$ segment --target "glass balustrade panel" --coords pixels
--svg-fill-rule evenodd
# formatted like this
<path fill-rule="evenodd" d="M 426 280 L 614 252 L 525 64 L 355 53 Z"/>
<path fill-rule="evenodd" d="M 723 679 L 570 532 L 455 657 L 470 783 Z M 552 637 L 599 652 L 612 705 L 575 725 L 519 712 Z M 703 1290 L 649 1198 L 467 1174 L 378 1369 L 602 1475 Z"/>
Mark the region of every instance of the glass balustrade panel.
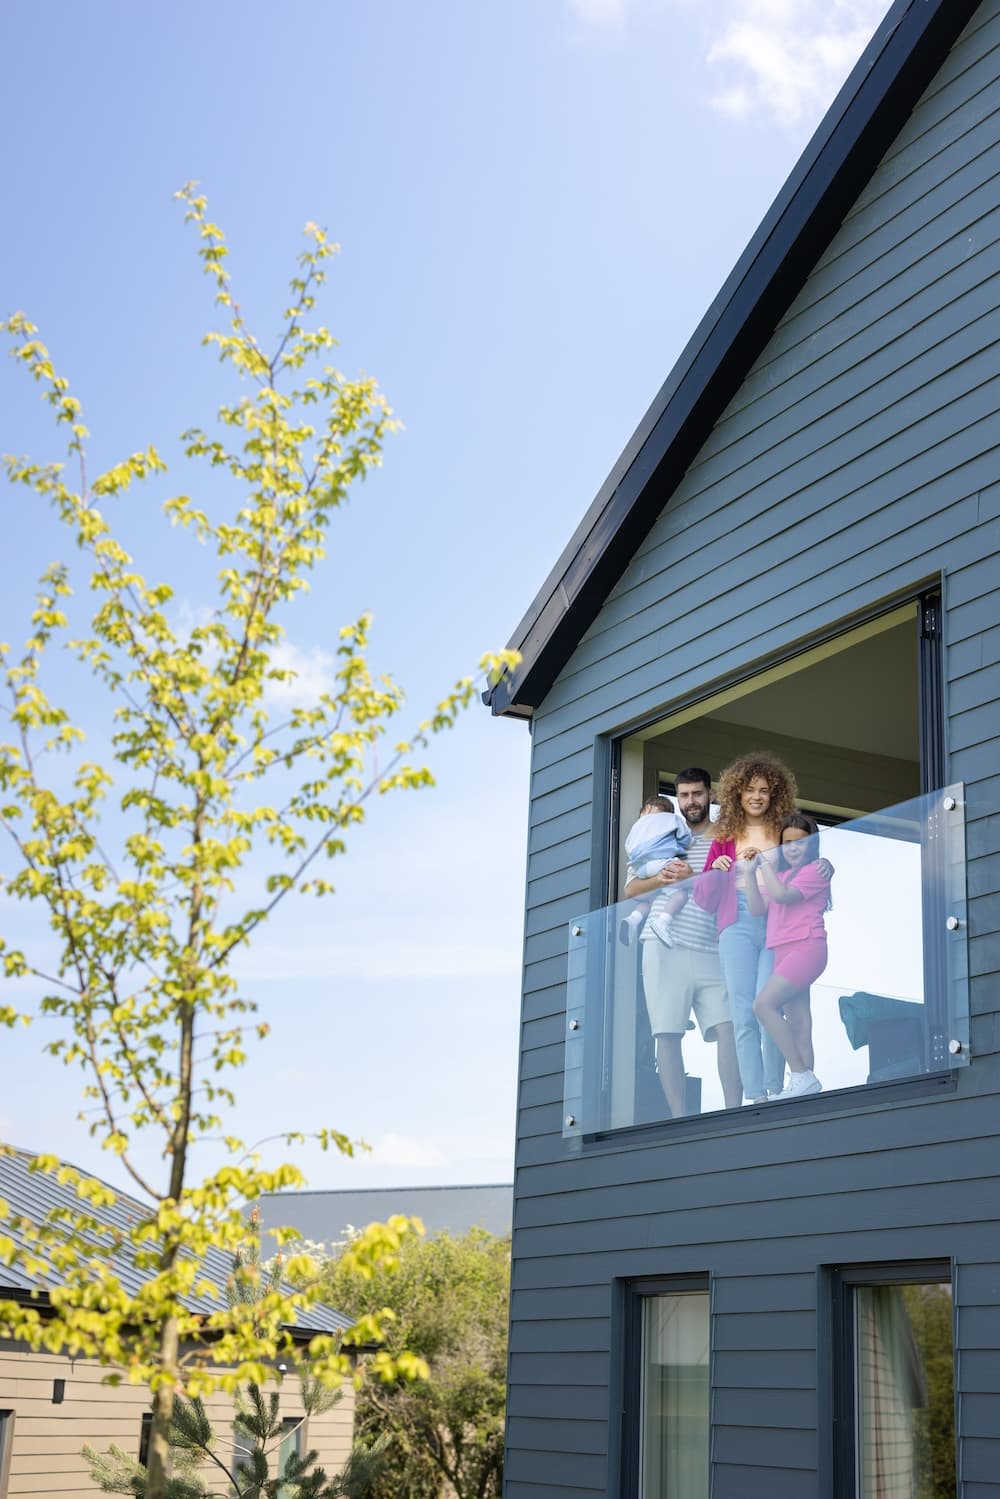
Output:
<path fill-rule="evenodd" d="M 641 901 L 627 900 L 578 917 L 569 927 L 564 1133 L 568 1138 L 737 1107 L 769 1097 L 768 1109 L 791 1100 L 774 1098 L 808 1062 L 822 1092 L 887 1083 L 965 1065 L 969 1059 L 968 974 L 963 786 L 953 786 L 860 819 L 800 834 L 751 863 L 741 859 Z M 705 946 L 688 946 L 692 923 L 681 916 L 688 906 L 712 917 Z"/>

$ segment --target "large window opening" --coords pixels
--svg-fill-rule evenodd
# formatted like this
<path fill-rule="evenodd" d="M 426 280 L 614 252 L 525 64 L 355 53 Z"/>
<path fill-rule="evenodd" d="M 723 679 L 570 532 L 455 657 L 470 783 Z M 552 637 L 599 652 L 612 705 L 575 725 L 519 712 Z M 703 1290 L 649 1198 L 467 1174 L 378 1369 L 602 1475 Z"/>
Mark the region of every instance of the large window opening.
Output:
<path fill-rule="evenodd" d="M 929 596 L 896 607 L 622 737 L 614 747 L 608 905 L 571 923 L 564 1131 L 593 1133 L 752 1104 L 786 1103 L 830 1091 L 939 1073 L 969 1060 L 963 793 L 944 784 L 938 598 Z M 680 795 L 660 808 L 681 814 L 687 776 L 704 769 L 716 785 L 727 764 L 755 753 L 775 757 L 792 769 L 797 786 L 796 810 L 815 821 L 787 835 L 807 842 L 809 873 L 795 873 L 793 856 L 767 845 L 748 888 L 745 868 L 738 858 L 729 881 L 719 868 L 705 872 L 716 827 L 709 818 L 679 829 L 693 839 L 683 854 L 690 877 L 668 891 L 650 886 L 652 861 L 636 861 L 635 831 L 650 797 Z M 746 954 L 732 955 L 752 917 L 759 960 L 751 974 Z M 779 936 L 778 906 L 786 914 L 807 896 L 810 901 Z M 805 941 L 805 926 L 816 950 L 809 965 L 791 944 Z"/>
<path fill-rule="evenodd" d="M 617 878 L 612 900 L 623 897 L 626 865 L 624 839 L 644 798 L 673 789 L 680 768 L 706 766 L 716 780 L 724 767 L 742 754 L 767 750 L 792 767 L 799 786 L 799 804 L 827 822 L 854 818 L 913 799 L 933 785 L 921 775 L 921 718 L 934 719 L 941 711 L 934 701 L 921 702 L 921 623 L 925 608 L 933 611 L 933 599 L 923 605 L 915 601 L 862 625 L 624 738 L 620 743 Z"/>

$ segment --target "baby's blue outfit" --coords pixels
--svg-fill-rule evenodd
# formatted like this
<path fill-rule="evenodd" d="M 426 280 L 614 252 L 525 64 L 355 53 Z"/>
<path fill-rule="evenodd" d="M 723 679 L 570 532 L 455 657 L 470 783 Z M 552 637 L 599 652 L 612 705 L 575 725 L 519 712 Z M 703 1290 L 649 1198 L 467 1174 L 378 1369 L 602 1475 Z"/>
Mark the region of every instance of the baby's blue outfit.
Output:
<path fill-rule="evenodd" d="M 653 877 L 671 860 L 683 856 L 693 839 L 693 835 L 682 817 L 674 813 L 650 813 L 637 819 L 627 834 L 625 842 L 626 855 L 635 877 L 645 879 Z"/>

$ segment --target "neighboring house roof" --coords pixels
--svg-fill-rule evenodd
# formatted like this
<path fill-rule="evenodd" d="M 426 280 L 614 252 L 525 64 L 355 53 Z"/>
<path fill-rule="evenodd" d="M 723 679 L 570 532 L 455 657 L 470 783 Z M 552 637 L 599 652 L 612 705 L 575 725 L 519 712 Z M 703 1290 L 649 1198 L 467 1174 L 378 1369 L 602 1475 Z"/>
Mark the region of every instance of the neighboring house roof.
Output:
<path fill-rule="evenodd" d="M 11 1214 L 38 1224 L 55 1210 L 84 1208 L 106 1228 L 126 1235 L 134 1224 L 149 1216 L 149 1207 L 114 1188 L 115 1203 L 99 1207 L 82 1203 L 71 1183 L 60 1183 L 55 1174 L 29 1168 L 35 1154 L 15 1149 L 11 1154 L 0 1153 L 0 1198 L 7 1202 Z M 217 1294 L 188 1297 L 186 1303 L 192 1311 L 207 1315 L 226 1306 L 225 1285 L 232 1272 L 232 1258 L 222 1250 L 208 1249 L 202 1261 L 203 1274 L 218 1288 Z M 61 1283 L 59 1268 L 51 1264 L 41 1276 L 29 1276 L 22 1267 L 0 1264 L 0 1292 L 20 1297 L 33 1293 L 43 1294 Z M 351 1325 L 350 1319 L 331 1308 L 317 1303 L 301 1313 L 294 1330 L 304 1335 L 343 1330 Z M 110 1253 L 103 1238 L 94 1241 L 130 1296 L 139 1291 L 147 1273 L 135 1267 L 126 1249 Z M 44 1248 L 28 1244 L 24 1233 L 8 1217 L 0 1219 L 0 1232 L 14 1240 L 15 1244 L 45 1258 Z"/>
<path fill-rule="evenodd" d="M 428 1186 L 331 1191 L 310 1191 L 276 1194 L 260 1199 L 261 1232 L 284 1226 L 296 1227 L 305 1239 L 318 1243 L 330 1243 L 342 1239 L 347 1228 L 360 1228 L 395 1214 L 421 1217 L 428 1234 L 447 1232 L 458 1236 L 479 1225 L 495 1235 L 505 1235 L 511 1232 L 513 1191 L 511 1183 L 499 1184 L 452 1186 Z"/>
<path fill-rule="evenodd" d="M 544 698 L 751 367 L 958 36 L 979 5 L 979 0 L 895 0 L 761 225 L 703 319 L 508 644 L 521 653 L 521 663 L 483 697 L 495 714 L 529 718 Z"/>

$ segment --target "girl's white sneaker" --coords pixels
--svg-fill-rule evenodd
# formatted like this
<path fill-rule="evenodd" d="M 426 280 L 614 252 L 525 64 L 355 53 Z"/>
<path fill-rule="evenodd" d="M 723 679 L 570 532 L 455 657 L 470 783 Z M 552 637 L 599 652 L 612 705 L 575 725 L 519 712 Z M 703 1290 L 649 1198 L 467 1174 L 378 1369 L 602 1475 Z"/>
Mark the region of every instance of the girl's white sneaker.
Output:
<path fill-rule="evenodd" d="M 775 1096 L 775 1101 L 782 1101 L 802 1097 L 820 1092 L 822 1088 L 820 1081 L 810 1069 L 802 1072 L 790 1072 L 788 1083 L 781 1093 Z"/>

